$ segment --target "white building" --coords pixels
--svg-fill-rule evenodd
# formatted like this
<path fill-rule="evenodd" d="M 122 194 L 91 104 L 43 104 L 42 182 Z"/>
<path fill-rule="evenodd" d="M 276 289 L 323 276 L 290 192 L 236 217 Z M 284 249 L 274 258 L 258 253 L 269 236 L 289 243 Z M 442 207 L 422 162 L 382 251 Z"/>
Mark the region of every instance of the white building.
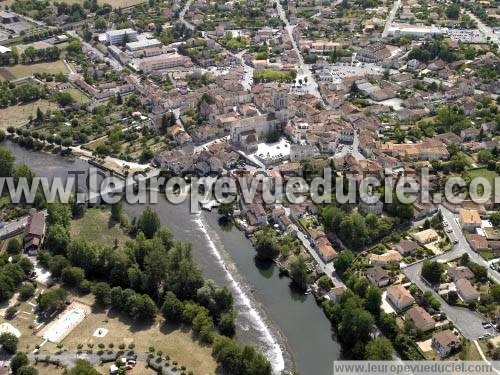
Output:
<path fill-rule="evenodd" d="M 110 44 L 111 45 L 120 45 L 124 43 L 124 42 L 133 41 L 137 41 L 137 31 L 129 28 L 128 29 L 114 30 L 107 31 L 105 34 L 106 38 L 106 42 Z"/>
<path fill-rule="evenodd" d="M 148 48 L 153 48 L 162 46 L 161 42 L 154 38 L 152 39 L 148 39 L 144 38 L 144 39 L 126 43 L 126 46 L 127 50 L 131 51 L 135 51 Z"/>
<path fill-rule="evenodd" d="M 436 35 L 440 35 L 446 33 L 447 29 L 443 29 L 434 25 L 429 26 L 421 25 L 395 24 L 394 24 L 389 27 L 388 31 L 388 35 L 393 36 L 409 36 L 417 38 L 422 38 Z"/>

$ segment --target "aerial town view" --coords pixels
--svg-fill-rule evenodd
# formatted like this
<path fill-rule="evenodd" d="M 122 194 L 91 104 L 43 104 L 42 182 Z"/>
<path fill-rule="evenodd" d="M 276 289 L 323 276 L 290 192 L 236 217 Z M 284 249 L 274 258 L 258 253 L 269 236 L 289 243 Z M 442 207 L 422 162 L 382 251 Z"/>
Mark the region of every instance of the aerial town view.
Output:
<path fill-rule="evenodd" d="M 0 374 L 26 375 L 158 374 L 163 375 L 500 374 L 500 0 L 0 0 Z"/>

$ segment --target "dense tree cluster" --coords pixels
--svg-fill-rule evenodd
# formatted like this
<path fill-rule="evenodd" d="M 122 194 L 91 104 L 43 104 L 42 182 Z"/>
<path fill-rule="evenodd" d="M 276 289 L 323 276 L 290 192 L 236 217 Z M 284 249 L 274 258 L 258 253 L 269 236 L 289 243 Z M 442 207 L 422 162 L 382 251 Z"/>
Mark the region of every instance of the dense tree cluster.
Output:
<path fill-rule="evenodd" d="M 334 205 L 329 205 L 322 210 L 320 216 L 324 226 L 327 231 L 335 233 L 343 243 L 348 244 L 353 249 L 358 249 L 375 240 L 390 234 L 393 223 L 391 219 L 387 218 L 378 218 L 373 214 L 369 214 L 365 216 L 358 213 L 347 213 L 340 208 Z"/>
<path fill-rule="evenodd" d="M 421 275 L 425 279 L 430 283 L 439 283 L 444 272 L 444 265 L 436 261 L 425 260 L 422 265 Z"/>
<path fill-rule="evenodd" d="M 60 50 L 57 46 L 53 46 L 45 48 L 41 48 L 37 49 L 32 46 L 28 46 L 20 55 L 20 60 L 22 64 L 30 64 L 40 62 L 45 62 L 58 60 L 60 55 Z"/>
<path fill-rule="evenodd" d="M 408 56 L 408 60 L 415 59 L 427 63 L 437 57 L 447 62 L 452 62 L 458 60 L 460 56 L 458 56 L 456 52 L 452 50 L 448 43 L 440 38 L 435 37 L 432 41 L 428 42 L 424 42 L 420 47 L 415 48 L 411 50 Z"/>
<path fill-rule="evenodd" d="M 270 364 L 262 354 L 256 352 L 254 348 L 246 346 L 242 349 L 238 347 L 234 341 L 224 336 L 217 336 L 213 345 L 213 354 L 216 359 L 221 365 L 224 370 L 231 374 L 252 375 L 266 375 L 272 373 L 272 369 Z"/>
<path fill-rule="evenodd" d="M 37 84 L 33 83 L 26 83 L 18 85 L 4 81 L 0 86 L 0 106 L 2 108 L 18 104 L 19 103 L 26 103 L 47 97 L 47 93 L 45 89 L 41 86 Z"/>
<path fill-rule="evenodd" d="M 201 341 L 212 344 L 221 334 L 231 337 L 235 333 L 233 303 L 233 297 L 228 289 L 216 286 L 213 281 L 204 279 L 201 271 L 192 258 L 190 245 L 173 241 L 172 235 L 167 229 L 161 229 L 158 214 L 149 208 L 143 211 L 136 223 L 131 225 L 130 232 L 136 236 L 119 247 L 102 246 L 80 238 L 71 239 L 69 235 L 69 227 L 72 211 L 69 204 L 54 203 L 49 205 L 47 239 L 44 246 L 52 252 L 44 251 L 39 253 L 40 262 L 49 268 L 54 277 L 59 277 L 68 286 L 85 291 L 92 291 L 98 304 L 125 312 L 132 318 L 143 321 L 154 321 L 160 305 L 160 310 L 167 322 L 190 325 Z M 248 348 L 240 349 L 229 339 L 223 343 L 237 347 L 237 353 L 228 353 L 241 367 L 248 374 L 270 374 L 270 365 L 262 356 Z M 62 289 L 53 289 L 41 294 L 38 301 L 44 312 L 57 309 L 66 297 Z M 214 356 L 220 355 L 221 366 L 227 366 L 222 362 L 229 360 L 227 356 L 214 348 Z M 114 218 L 122 217 L 121 207 L 115 205 L 112 209 Z M 246 364 L 245 359 L 255 359 L 256 364 Z"/>

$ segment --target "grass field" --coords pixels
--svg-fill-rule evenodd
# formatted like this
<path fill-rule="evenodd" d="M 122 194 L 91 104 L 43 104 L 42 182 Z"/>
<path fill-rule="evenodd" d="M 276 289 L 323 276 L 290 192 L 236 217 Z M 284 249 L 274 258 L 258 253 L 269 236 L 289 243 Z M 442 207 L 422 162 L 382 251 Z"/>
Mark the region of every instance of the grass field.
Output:
<path fill-rule="evenodd" d="M 18 127 L 25 124 L 29 119 L 30 115 L 35 117 L 36 115 L 37 108 L 40 108 L 44 113 L 49 109 L 57 109 L 57 104 L 42 99 L 37 101 L 21 105 L 11 106 L 0 110 L 0 129 L 4 130 L 10 126 Z"/>
<path fill-rule="evenodd" d="M 83 348 L 87 348 L 87 344 L 94 344 L 94 349 L 98 351 L 98 344 L 103 343 L 107 348 L 111 342 L 116 349 L 121 344 L 129 345 L 133 342 L 135 353 L 146 353 L 150 347 L 154 347 L 156 351 L 161 350 L 164 356 L 168 355 L 172 361 L 177 361 L 180 366 L 185 366 L 196 374 L 214 374 L 217 366 L 212 356 L 210 347 L 201 345 L 192 337 L 192 331 L 188 328 L 164 325 L 160 317 L 156 322 L 150 325 L 134 322 L 124 315 L 113 311 L 95 310 L 65 338 L 62 343 L 68 351 L 76 351 L 79 344 L 83 344 Z M 102 338 L 93 337 L 93 333 L 100 328 L 108 329 L 107 335 Z"/>
<path fill-rule="evenodd" d="M 105 3 L 109 4 L 114 8 L 122 8 L 131 6 L 146 2 L 146 0 L 97 0 L 98 4 L 101 5 L 105 4 Z M 73 3 L 83 4 L 84 0 L 65 0 L 64 2 L 68 4 L 75 4 Z"/>
<path fill-rule="evenodd" d="M 82 218 L 72 221 L 71 230 L 71 234 L 72 238 L 79 237 L 101 244 L 111 246 L 114 244 L 115 239 L 118 239 L 119 244 L 122 244 L 130 238 L 123 232 L 118 223 L 112 222 L 110 219 L 111 215 L 109 209 L 96 208 L 92 208 L 87 210 Z"/>
<path fill-rule="evenodd" d="M 72 87 L 65 90 L 63 91 L 67 93 L 68 93 L 74 98 L 77 103 L 84 104 L 90 102 L 90 98 L 78 89 Z"/>
<path fill-rule="evenodd" d="M 476 169 L 471 169 L 467 170 L 464 174 L 464 178 L 465 177 L 467 176 L 473 179 L 477 177 L 483 177 L 487 179 L 490 182 L 492 190 L 492 194 L 494 191 L 494 183 L 495 177 L 498 177 L 498 175 L 495 171 L 491 171 L 486 168 L 474 168 Z"/>
<path fill-rule="evenodd" d="M 102 5 L 102 4 L 106 3 L 110 4 L 114 8 L 121 8 L 139 4 L 145 2 L 145 0 L 98 0 L 98 3 Z"/>
<path fill-rule="evenodd" d="M 62 60 L 57 60 L 57 61 L 42 63 L 24 65 L 22 64 L 18 64 L 13 66 L 0 68 L 0 80 L 12 80 L 21 78 L 31 76 L 36 72 L 41 73 L 60 73 L 58 72 L 66 73 L 69 71 Z"/>

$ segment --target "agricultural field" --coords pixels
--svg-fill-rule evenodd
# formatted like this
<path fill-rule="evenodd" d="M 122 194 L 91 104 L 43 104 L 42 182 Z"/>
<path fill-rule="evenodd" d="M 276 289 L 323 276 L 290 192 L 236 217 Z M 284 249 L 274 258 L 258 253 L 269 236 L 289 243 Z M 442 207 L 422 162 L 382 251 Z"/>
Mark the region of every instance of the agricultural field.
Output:
<path fill-rule="evenodd" d="M 38 108 L 44 112 L 45 112 L 49 109 L 57 109 L 57 104 L 43 99 L 41 99 L 36 101 L 18 105 L 14 106 L 10 106 L 6 108 L 0 109 L 0 129 L 4 130 L 10 126 L 18 127 L 26 124 L 29 120 L 30 116 L 35 117 Z"/>
<path fill-rule="evenodd" d="M 57 61 L 32 64 L 18 64 L 13 66 L 5 67 L 0 67 L 0 80 L 13 80 L 31 76 L 35 73 L 48 73 L 52 74 L 63 73 L 68 73 L 68 69 L 62 60 L 57 60 Z"/>

